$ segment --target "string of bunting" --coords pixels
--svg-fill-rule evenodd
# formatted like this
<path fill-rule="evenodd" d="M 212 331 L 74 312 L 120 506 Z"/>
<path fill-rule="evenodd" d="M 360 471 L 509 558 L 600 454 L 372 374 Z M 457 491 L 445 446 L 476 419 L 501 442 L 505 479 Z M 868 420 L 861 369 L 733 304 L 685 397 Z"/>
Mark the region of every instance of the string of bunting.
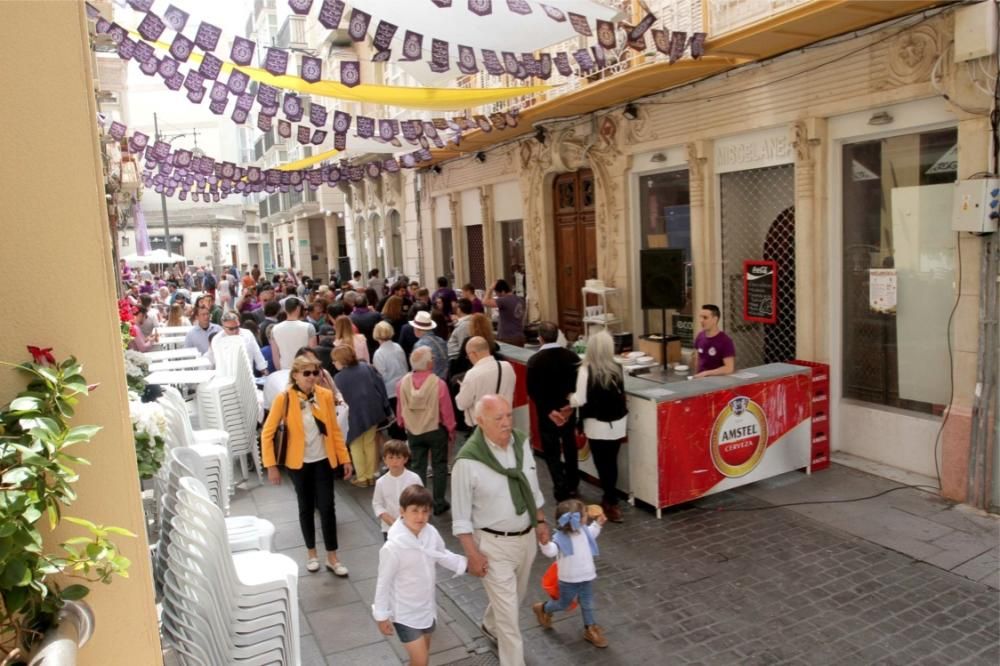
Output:
<path fill-rule="evenodd" d="M 208 94 L 210 111 L 218 115 L 225 113 L 231 94 L 236 100 L 230 120 L 242 126 L 249 118 L 256 103 L 258 109 L 255 126 L 262 131 L 270 131 L 280 109 L 285 119 L 277 119 L 277 134 L 284 138 L 292 137 L 292 125 L 307 117 L 310 125 L 298 124 L 295 136 L 301 144 L 321 145 L 326 139 L 329 131 L 324 128 L 329 118 L 336 152 L 347 149 L 347 133 L 353 124 L 357 137 L 402 148 L 400 137 L 412 146 L 444 148 L 446 141 L 459 145 L 462 132 L 477 129 L 487 132 L 517 126 L 517 111 L 465 117 L 399 120 L 357 116 L 339 110 L 330 115 L 326 107 L 314 102 L 305 102 L 297 95 L 260 82 L 254 93 L 248 76 L 238 69 L 232 69 L 227 83 L 217 80 L 221 72 L 217 58 L 206 52 L 198 69 L 190 67 L 186 75 L 180 61 L 168 56 L 158 59 L 147 41 L 130 39 L 124 30 L 96 14 L 98 34 L 107 33 L 118 46 L 117 53 L 120 58 L 137 60 L 144 75 L 160 77 L 168 89 L 178 91 L 185 90 L 187 100 L 200 105 Z M 450 136 L 443 136 L 444 131 L 451 131 Z M 192 60 L 197 54 L 187 53 Z"/>
<path fill-rule="evenodd" d="M 645 15 L 635 26 L 621 21 L 617 27 L 610 21 L 595 19 L 593 29 L 587 16 L 539 3 L 544 15 L 557 22 L 569 22 L 574 31 L 585 37 L 596 37 L 598 45 L 570 52 L 542 53 L 537 57 L 532 53 L 523 53 L 519 56 L 513 52 L 479 49 L 482 66 L 490 75 L 508 74 L 520 80 L 535 77 L 546 81 L 550 78 L 554 67 L 563 76 L 573 76 L 572 58 L 583 75 L 606 66 L 608 52 L 614 51 L 619 44 L 616 29 L 621 31 L 624 42 L 631 49 L 642 52 L 647 49 L 646 34 L 650 29 L 654 47 L 668 57 L 671 64 L 680 59 L 688 47 L 692 58 L 699 59 L 704 55 L 705 32 L 671 31 L 667 29 L 651 29 L 658 18 L 646 8 Z M 378 20 L 372 39 L 376 52 L 371 60 L 378 62 L 393 60 L 391 44 L 400 27 L 384 20 Z M 331 30 L 338 30 L 345 13 L 345 0 L 322 0 L 317 18 L 322 25 Z M 448 41 L 432 38 L 430 42 L 430 71 L 442 74 L 450 70 L 450 46 Z M 421 60 L 423 56 L 424 34 L 405 29 L 402 45 L 402 55 L 394 60 L 408 62 Z M 373 16 L 355 7 L 348 17 L 347 32 L 353 41 L 360 42 L 366 39 Z M 479 72 L 475 47 L 457 44 L 457 67 L 461 73 L 471 75 Z M 492 0 L 466 0 L 469 11 L 481 17 L 493 14 Z M 506 0 L 507 7 L 513 14 L 526 15 L 533 13 L 528 0 Z M 298 15 L 308 15 L 315 0 L 287 0 L 291 10 Z M 438 8 L 452 7 L 452 0 L 430 0 Z"/>
<path fill-rule="evenodd" d="M 233 193 L 248 196 L 256 193 L 301 192 L 307 187 L 314 191 L 324 184 L 335 186 L 341 182 L 357 182 L 365 178 L 378 179 L 383 172 L 395 173 L 404 168 L 414 168 L 433 158 L 428 148 L 424 148 L 399 156 L 357 165 L 342 159 L 338 165 L 324 165 L 319 168 L 290 170 L 268 169 L 221 160 L 185 149 L 172 149 L 168 142 L 152 140 L 147 134 L 137 131 L 129 135 L 127 125 L 113 120 L 106 132 L 133 155 L 143 159 L 141 176 L 144 184 L 158 193 L 184 200 L 189 197 L 194 201 L 217 202 Z"/>

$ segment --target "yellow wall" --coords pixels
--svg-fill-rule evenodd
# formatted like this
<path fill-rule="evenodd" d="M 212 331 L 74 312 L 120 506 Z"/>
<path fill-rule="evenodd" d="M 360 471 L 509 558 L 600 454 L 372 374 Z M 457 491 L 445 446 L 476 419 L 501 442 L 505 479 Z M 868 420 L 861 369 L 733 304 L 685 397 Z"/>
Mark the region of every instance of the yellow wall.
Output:
<path fill-rule="evenodd" d="M 101 176 L 86 26 L 82 2 L 4 2 L 0 10 L 0 87 L 4 92 L 0 142 L 3 159 L 0 168 L 0 273 L 3 277 L 3 334 L 0 338 L 0 360 L 26 361 L 26 344 L 53 347 L 58 358 L 72 353 L 82 361 L 88 381 L 102 383 L 96 393 L 82 401 L 74 424 L 98 423 L 104 428 L 93 443 L 78 451 L 93 464 L 80 469 L 79 499 L 67 513 L 133 530 L 140 538 L 120 540 L 126 554 L 133 562 L 129 579 L 96 587 L 88 598 L 96 613 L 96 635 L 81 654 L 81 664 L 160 664 L 160 652 L 150 569 L 126 398 L 123 361 L 116 321 L 114 275 Z M 23 384 L 21 378 L 6 369 L 0 371 L 0 402 L 6 402 Z M 48 542 L 67 537 L 72 530 L 60 529 Z"/>

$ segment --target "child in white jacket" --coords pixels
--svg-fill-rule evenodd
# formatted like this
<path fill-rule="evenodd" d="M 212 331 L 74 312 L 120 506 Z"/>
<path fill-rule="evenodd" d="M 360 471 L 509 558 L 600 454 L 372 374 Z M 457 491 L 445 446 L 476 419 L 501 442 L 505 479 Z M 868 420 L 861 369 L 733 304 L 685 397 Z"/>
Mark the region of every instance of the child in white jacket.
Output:
<path fill-rule="evenodd" d="M 456 576 L 467 571 L 467 558 L 446 549 L 443 540 L 435 527 L 428 523 L 433 507 L 433 497 L 430 491 L 419 485 L 410 485 L 399 494 L 400 517 L 389 529 L 387 540 L 380 551 L 378 575 L 374 601 L 372 608 L 374 618 L 383 634 L 392 635 L 394 629 L 409 654 L 411 666 L 427 666 L 431 635 L 435 628 L 436 614 L 436 563 L 455 572 Z"/>

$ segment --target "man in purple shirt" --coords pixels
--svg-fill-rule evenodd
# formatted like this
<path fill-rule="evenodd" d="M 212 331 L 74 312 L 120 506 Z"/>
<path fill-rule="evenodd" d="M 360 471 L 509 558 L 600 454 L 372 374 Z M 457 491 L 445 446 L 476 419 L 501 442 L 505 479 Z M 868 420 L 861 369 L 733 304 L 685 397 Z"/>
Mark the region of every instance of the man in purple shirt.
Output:
<path fill-rule="evenodd" d="M 707 304 L 702 306 L 699 315 L 701 330 L 695 340 L 695 377 L 700 377 L 726 375 L 733 373 L 735 369 L 735 346 L 731 338 L 719 328 L 719 324 L 721 313 L 717 305 Z"/>

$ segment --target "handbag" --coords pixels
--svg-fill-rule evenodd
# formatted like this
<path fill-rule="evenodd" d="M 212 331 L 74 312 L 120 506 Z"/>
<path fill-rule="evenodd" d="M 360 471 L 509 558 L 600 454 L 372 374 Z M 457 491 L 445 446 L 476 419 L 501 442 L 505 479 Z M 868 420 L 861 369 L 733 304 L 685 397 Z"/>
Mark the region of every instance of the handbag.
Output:
<path fill-rule="evenodd" d="M 289 405 L 291 401 L 291 397 L 290 392 L 286 391 L 285 396 L 285 413 L 278 425 L 275 432 L 273 443 L 275 454 L 276 464 L 279 466 L 285 466 L 288 444 L 288 435 L 287 420 L 289 412 Z"/>

